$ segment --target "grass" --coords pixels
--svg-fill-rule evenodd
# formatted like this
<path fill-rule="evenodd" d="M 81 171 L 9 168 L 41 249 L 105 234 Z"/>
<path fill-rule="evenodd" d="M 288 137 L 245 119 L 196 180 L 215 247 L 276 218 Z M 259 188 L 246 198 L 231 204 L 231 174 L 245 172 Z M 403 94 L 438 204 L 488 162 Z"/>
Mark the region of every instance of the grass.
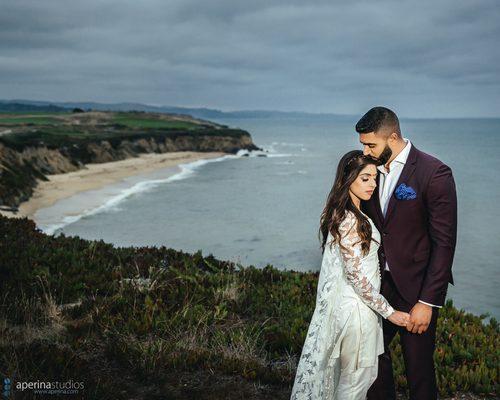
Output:
<path fill-rule="evenodd" d="M 0 118 L 2 118 L 2 116 L 13 115 L 22 115 L 26 116 L 30 115 L 51 116 L 62 116 L 71 115 L 73 111 L 67 110 L 69 111 L 46 112 L 48 111 L 0 111 Z"/>
<path fill-rule="evenodd" d="M 13 125 L 26 124 L 47 125 L 60 124 L 62 121 L 59 119 L 50 116 L 44 115 L 36 116 L 22 117 L 4 116 L 0 115 L 0 125 Z"/>
<path fill-rule="evenodd" d="M 126 140 L 152 139 L 161 142 L 166 139 L 170 139 L 174 140 L 181 136 L 189 138 L 208 136 L 239 138 L 249 133 L 238 129 L 222 128 L 218 129 L 208 128 L 192 129 L 188 130 L 175 128 L 149 128 L 137 129 L 127 128 L 122 125 L 98 128 L 66 125 L 59 125 L 49 126 L 45 125 L 38 128 L 24 132 L 4 134 L 0 136 L 0 142 L 18 151 L 22 151 L 24 148 L 32 146 L 36 147 L 43 146 L 53 149 L 57 149 L 74 145 L 83 146 L 93 143 L 98 143 L 101 141 L 109 141 L 113 147 L 118 147 L 120 143 Z"/>
<path fill-rule="evenodd" d="M 262 269 L 242 266 L 198 253 L 189 254 L 162 247 L 115 247 L 102 241 L 89 241 L 76 237 L 48 236 L 37 230 L 33 222 L 26 219 L 12 220 L 0 216 L 0 280 L 0 374 L 17 379 L 84 379 L 88 388 L 87 398 L 159 398 L 167 392 L 171 398 L 235 399 L 245 393 L 248 398 L 289 399 L 297 362 L 314 306 L 318 274 L 278 270 L 269 265 Z M 440 312 L 435 357 L 440 396 L 450 396 L 462 391 L 492 398 L 498 394 L 499 326 L 495 319 L 485 322 L 485 316 L 476 316 L 455 308 L 450 300 Z M 397 338 L 392 345 L 397 387 L 401 391 L 406 390 L 400 346 Z"/>
<path fill-rule="evenodd" d="M 118 113 L 114 118 L 114 122 L 125 126 L 131 128 L 160 128 L 183 129 L 189 130 L 196 129 L 200 129 L 200 125 L 195 123 L 182 121 L 159 119 L 153 119 L 146 117 L 139 117 L 133 114 L 123 113 Z"/>
<path fill-rule="evenodd" d="M 184 130 L 200 129 L 206 127 L 202 124 L 173 118 L 166 115 L 145 113 L 129 112 L 117 112 L 115 113 L 108 113 L 111 118 L 100 121 L 96 121 L 100 126 L 105 125 L 121 125 L 125 128 L 137 128 L 141 129 L 156 128 L 185 129 Z M 59 112 L 55 113 L 39 112 L 0 112 L 0 125 L 18 125 L 33 124 L 38 125 L 71 124 L 72 120 L 67 117 L 78 117 L 86 114 L 73 114 L 69 112 Z"/>

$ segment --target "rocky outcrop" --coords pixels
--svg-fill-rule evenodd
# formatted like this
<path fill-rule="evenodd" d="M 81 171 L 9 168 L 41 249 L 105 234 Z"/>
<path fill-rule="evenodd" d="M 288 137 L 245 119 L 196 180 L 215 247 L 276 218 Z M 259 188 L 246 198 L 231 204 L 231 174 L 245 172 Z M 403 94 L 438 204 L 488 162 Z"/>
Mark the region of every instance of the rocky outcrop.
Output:
<path fill-rule="evenodd" d="M 227 135 L 180 134 L 173 136 L 163 137 L 156 135 L 149 137 L 128 138 L 108 140 L 92 141 L 82 144 L 71 144 L 55 148 L 51 148 L 41 144 L 16 149 L 0 141 L 0 206 L 16 208 L 20 203 L 29 199 L 39 180 L 47 180 L 46 175 L 70 172 L 83 168 L 86 163 L 100 163 L 121 160 L 137 156 L 142 153 L 162 153 L 180 151 L 189 151 L 210 152 L 217 151 L 235 154 L 241 149 L 252 150 L 260 150 L 252 141 L 251 136 L 242 130 L 240 135 Z"/>

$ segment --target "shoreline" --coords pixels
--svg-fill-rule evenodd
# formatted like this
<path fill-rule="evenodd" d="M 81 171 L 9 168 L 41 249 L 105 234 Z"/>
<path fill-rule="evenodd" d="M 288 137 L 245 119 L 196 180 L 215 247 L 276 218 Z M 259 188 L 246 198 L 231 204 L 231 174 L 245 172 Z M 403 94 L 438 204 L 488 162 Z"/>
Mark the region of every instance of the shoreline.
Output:
<path fill-rule="evenodd" d="M 107 186 L 115 184 L 132 177 L 153 172 L 161 169 L 177 167 L 181 164 L 222 157 L 229 154 L 222 152 L 205 152 L 182 151 L 178 152 L 156 153 L 144 153 L 136 157 L 110 162 L 85 164 L 85 168 L 75 171 L 61 174 L 47 175 L 48 181 L 39 181 L 30 199 L 20 204 L 16 213 L 9 211 L 0 210 L 0 215 L 12 218 L 22 218 L 26 217 L 33 220 L 38 211 L 52 206 L 58 202 L 84 192 L 101 189 Z"/>

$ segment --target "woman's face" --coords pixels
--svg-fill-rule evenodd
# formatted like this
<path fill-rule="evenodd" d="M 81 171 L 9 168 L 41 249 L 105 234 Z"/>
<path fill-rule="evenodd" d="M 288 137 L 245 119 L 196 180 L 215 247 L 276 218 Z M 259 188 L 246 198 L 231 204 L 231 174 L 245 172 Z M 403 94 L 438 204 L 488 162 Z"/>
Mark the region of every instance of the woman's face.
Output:
<path fill-rule="evenodd" d="M 360 199 L 365 201 L 370 199 L 376 187 L 377 169 L 375 165 L 369 163 L 365 168 L 361 170 L 357 177 L 350 187 L 350 192 Z"/>

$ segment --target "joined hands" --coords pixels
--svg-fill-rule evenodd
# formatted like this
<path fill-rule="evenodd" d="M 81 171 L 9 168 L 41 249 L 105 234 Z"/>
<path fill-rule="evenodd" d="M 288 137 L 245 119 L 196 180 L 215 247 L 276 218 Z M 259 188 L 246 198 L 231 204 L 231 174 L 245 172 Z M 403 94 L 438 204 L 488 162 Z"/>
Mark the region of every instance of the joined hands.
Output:
<path fill-rule="evenodd" d="M 414 333 L 422 334 L 426 331 L 430 323 L 432 315 L 432 307 L 428 305 L 419 302 L 415 304 L 409 313 L 404 312 L 395 310 L 388 318 L 389 321 L 399 326 L 406 327 L 407 331 Z"/>
<path fill-rule="evenodd" d="M 407 325 L 410 321 L 410 314 L 402 311 L 395 310 L 388 318 L 389 321 L 396 325 L 406 327 Z"/>

